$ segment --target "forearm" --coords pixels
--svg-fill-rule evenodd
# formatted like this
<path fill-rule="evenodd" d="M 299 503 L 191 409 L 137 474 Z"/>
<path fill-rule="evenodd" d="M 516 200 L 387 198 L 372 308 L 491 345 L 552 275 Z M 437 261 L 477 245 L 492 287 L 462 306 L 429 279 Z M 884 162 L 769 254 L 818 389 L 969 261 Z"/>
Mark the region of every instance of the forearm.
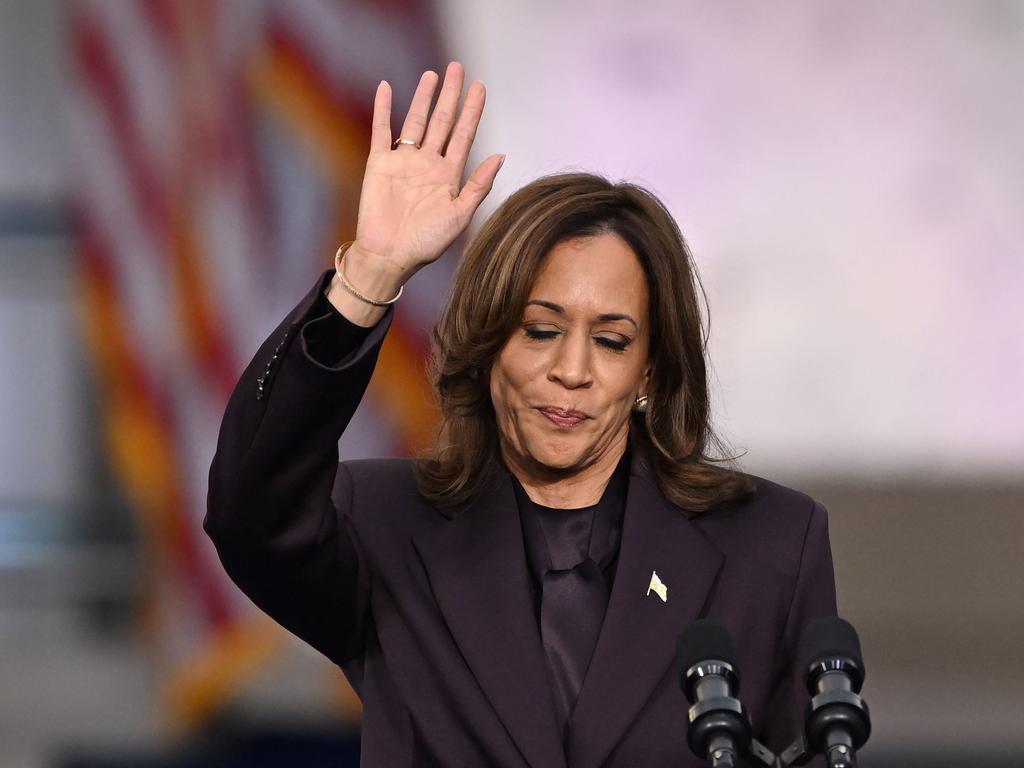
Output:
<path fill-rule="evenodd" d="M 358 646 L 368 589 L 361 558 L 344 509 L 336 509 L 331 496 L 338 469 L 337 443 L 369 382 L 390 314 L 375 329 L 347 334 L 342 320 L 332 316 L 322 296 L 328 280 L 327 274 L 262 346 L 240 379 L 226 409 L 210 474 L 208 508 L 204 524 L 231 579 L 263 610 L 338 662 Z"/>
<path fill-rule="evenodd" d="M 351 338 L 349 350 L 330 335 L 332 319 L 324 313 L 324 302 L 318 301 L 327 281 L 325 275 L 289 316 L 271 334 L 242 375 L 228 403 L 219 435 L 217 452 L 211 471 L 208 525 L 215 528 L 222 522 L 230 522 L 233 528 L 259 526 L 265 533 L 272 529 L 272 520 L 251 516 L 252 503 L 263 508 L 276 501 L 308 502 L 311 495 L 327 501 L 337 462 L 336 444 L 357 406 L 371 377 L 379 346 L 391 317 L 363 337 Z"/>

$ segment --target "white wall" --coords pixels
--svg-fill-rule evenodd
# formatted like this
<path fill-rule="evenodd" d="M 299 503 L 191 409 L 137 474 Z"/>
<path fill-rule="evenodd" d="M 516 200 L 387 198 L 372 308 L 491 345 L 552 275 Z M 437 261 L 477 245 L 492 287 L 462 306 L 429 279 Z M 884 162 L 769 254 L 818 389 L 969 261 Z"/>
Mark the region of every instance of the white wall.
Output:
<path fill-rule="evenodd" d="M 709 291 L 713 321 L 712 354 L 718 378 L 719 424 L 737 447 L 749 449 L 746 466 L 783 476 L 1013 476 L 1024 466 L 1024 301 L 1024 215 L 1024 104 L 1018 94 L 1024 65 L 1024 5 L 982 2 L 722 3 L 653 0 L 641 3 L 523 0 L 519 2 L 448 0 L 447 48 L 489 86 L 488 107 L 478 144 L 481 151 L 509 153 L 492 201 L 540 174 L 580 167 L 646 184 L 664 198 L 690 240 Z"/>

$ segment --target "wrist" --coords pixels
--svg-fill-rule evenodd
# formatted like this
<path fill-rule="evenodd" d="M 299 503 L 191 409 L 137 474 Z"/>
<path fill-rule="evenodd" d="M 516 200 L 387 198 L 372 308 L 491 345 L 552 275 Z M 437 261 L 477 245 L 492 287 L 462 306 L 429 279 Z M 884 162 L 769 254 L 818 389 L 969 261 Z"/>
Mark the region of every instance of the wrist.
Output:
<path fill-rule="evenodd" d="M 375 326 L 386 312 L 387 307 L 369 304 L 353 295 L 343 284 L 336 271 L 329 284 L 325 289 L 324 294 L 337 311 L 350 322 L 358 326 L 367 328 Z"/>
<path fill-rule="evenodd" d="M 384 314 L 388 306 L 396 302 L 401 295 L 405 279 L 399 272 L 387 269 L 386 262 L 356 247 L 355 243 L 346 243 L 339 248 L 335 258 L 335 273 L 325 293 L 328 299 L 342 315 L 354 324 L 364 327 L 375 325 Z"/>
<path fill-rule="evenodd" d="M 401 288 L 412 276 L 415 272 L 393 265 L 388 258 L 363 248 L 357 240 L 344 250 L 342 267 L 346 279 L 361 292 L 374 297 L 382 297 L 382 301 L 396 295 Z"/>

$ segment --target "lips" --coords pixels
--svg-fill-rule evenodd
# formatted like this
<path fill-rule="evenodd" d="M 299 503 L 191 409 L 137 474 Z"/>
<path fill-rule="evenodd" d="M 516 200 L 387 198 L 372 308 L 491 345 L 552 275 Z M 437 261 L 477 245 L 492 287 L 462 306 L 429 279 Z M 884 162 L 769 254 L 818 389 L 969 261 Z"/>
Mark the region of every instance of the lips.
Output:
<path fill-rule="evenodd" d="M 589 417 L 585 414 L 577 411 L 548 406 L 537 409 L 550 421 L 560 427 L 567 428 L 571 428 L 579 425 Z"/>

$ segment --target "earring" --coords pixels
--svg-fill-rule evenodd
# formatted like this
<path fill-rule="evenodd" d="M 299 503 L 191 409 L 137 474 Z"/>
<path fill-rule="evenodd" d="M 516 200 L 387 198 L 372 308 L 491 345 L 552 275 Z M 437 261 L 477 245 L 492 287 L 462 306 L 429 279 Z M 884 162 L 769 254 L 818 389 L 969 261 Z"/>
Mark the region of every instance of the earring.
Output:
<path fill-rule="evenodd" d="M 639 395 L 635 400 L 634 406 L 634 410 L 640 413 L 646 413 L 648 409 L 648 395 Z"/>

